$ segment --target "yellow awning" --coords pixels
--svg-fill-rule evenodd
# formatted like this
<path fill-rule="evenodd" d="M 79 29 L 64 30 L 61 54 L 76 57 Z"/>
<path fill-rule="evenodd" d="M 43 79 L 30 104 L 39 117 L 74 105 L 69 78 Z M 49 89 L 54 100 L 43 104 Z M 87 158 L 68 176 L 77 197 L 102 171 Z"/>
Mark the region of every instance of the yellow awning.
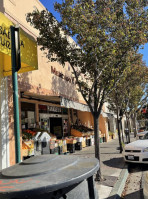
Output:
<path fill-rule="evenodd" d="M 3 13 L 0 13 L 0 56 L 1 60 L 0 63 L 0 67 L 3 67 L 3 72 L 4 76 L 8 76 L 12 74 L 11 65 L 11 51 L 10 32 L 10 27 L 11 25 L 15 26 L 14 25 Z M 22 73 L 38 69 L 37 54 L 37 44 L 35 40 L 31 36 L 26 33 L 21 29 L 20 30 L 20 37 L 21 55 L 21 68 L 18 73 Z"/>

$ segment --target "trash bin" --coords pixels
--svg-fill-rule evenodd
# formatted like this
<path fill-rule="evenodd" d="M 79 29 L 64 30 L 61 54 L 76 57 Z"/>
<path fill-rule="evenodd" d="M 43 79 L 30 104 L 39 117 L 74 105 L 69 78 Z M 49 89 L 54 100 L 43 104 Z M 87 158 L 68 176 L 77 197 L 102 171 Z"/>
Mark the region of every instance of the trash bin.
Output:
<path fill-rule="evenodd" d="M 35 155 L 46 154 L 50 154 L 50 149 L 49 142 L 51 138 L 47 132 L 38 132 L 34 139 L 35 147 Z"/>
<path fill-rule="evenodd" d="M 129 129 L 125 128 L 124 132 L 126 133 L 124 134 L 128 134 L 129 133 Z"/>
<path fill-rule="evenodd" d="M 129 133 L 129 129 L 127 128 L 126 127 L 124 131 L 126 138 L 126 142 L 129 143 L 129 138 L 128 140 Z"/>
<path fill-rule="evenodd" d="M 49 154 L 51 155 L 45 155 L 35 156 L 20 163 L 5 169 L 1 171 L 0 180 L 0 199 L 61 199 L 65 199 L 63 198 L 70 199 L 98 199 L 97 191 L 94 186 L 93 175 L 99 168 L 99 164 L 97 159 L 93 158 L 82 158 L 71 155 L 72 156 L 63 156 L 65 155 L 58 156 Z"/>
<path fill-rule="evenodd" d="M 34 155 L 41 155 L 41 143 L 38 142 L 38 138 L 41 133 L 42 132 L 37 132 L 36 136 L 33 138 L 34 142 Z"/>

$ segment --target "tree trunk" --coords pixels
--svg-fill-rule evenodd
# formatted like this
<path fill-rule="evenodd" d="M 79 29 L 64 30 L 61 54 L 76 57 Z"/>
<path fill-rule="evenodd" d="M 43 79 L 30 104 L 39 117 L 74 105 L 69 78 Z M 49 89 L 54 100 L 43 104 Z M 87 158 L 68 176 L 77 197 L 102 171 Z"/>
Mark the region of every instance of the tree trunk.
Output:
<path fill-rule="evenodd" d="M 122 125 L 122 119 L 120 119 L 120 123 L 121 131 L 122 138 L 123 144 L 124 142 L 123 130 Z"/>
<path fill-rule="evenodd" d="M 93 118 L 94 120 L 94 132 L 95 146 L 95 156 L 99 161 L 99 165 L 100 163 L 100 144 L 99 140 L 100 142 L 99 137 L 99 123 L 98 119 L 99 117 L 94 114 Z M 99 181 L 102 179 L 101 170 L 100 166 L 98 172 L 97 170 L 96 179 L 94 180 Z"/>
<path fill-rule="evenodd" d="M 134 136 L 135 138 L 137 134 L 137 130 L 136 119 L 136 113 L 134 113 L 133 118 L 134 116 L 133 120 L 134 128 Z"/>
<path fill-rule="evenodd" d="M 128 117 L 127 121 L 128 131 L 129 129 L 128 134 L 128 143 L 130 143 L 130 134 L 131 130 L 130 125 L 129 117 Z"/>
<path fill-rule="evenodd" d="M 128 145 L 129 142 L 129 130 L 128 117 L 126 113 L 126 126 L 127 130 L 126 135 L 126 141 Z"/>
<path fill-rule="evenodd" d="M 122 147 L 121 139 L 120 126 L 119 113 L 119 109 L 117 112 L 117 122 L 118 132 L 118 136 L 119 144 L 120 152 L 121 154 L 123 150 Z"/>

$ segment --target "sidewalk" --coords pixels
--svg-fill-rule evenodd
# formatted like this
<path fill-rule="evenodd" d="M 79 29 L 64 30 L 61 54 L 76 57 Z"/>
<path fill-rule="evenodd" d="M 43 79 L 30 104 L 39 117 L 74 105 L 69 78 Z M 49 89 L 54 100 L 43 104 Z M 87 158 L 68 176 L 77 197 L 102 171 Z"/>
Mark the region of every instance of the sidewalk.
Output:
<path fill-rule="evenodd" d="M 127 167 L 122 157 L 122 154 L 120 154 L 118 148 L 119 148 L 119 144 L 118 139 L 116 139 L 108 142 L 102 143 L 100 144 L 101 158 L 101 170 L 102 174 L 105 179 L 104 181 L 100 182 L 95 182 L 97 191 L 98 189 L 99 199 L 117 199 L 122 192 L 128 173 Z M 90 146 L 92 147 L 87 147 L 80 151 L 76 151 L 75 155 L 89 157 L 94 157 L 94 146 Z M 131 138 L 131 141 L 135 140 L 133 139 L 135 138 Z"/>

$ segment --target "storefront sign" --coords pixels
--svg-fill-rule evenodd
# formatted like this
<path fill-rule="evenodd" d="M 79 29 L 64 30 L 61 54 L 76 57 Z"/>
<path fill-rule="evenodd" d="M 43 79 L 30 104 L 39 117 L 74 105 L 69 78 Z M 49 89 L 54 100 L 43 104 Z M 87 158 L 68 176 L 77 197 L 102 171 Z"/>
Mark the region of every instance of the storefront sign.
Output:
<path fill-rule="evenodd" d="M 0 67 L 3 67 L 3 72 L 4 76 L 8 76 L 11 75 L 11 51 L 10 32 L 10 27 L 11 25 L 15 26 L 4 14 L 0 13 L 0 57 L 2 57 L 2 64 L 0 61 Z M 27 72 L 30 71 L 35 70 L 38 68 L 37 57 L 37 46 L 36 42 L 31 36 L 26 33 L 21 29 L 20 30 L 20 37 L 21 55 L 21 68 L 19 71 L 19 73 Z"/>
<path fill-rule="evenodd" d="M 59 107 L 53 106 L 39 105 L 39 110 L 42 110 L 48 112 L 52 112 L 61 113 L 61 108 Z"/>
<path fill-rule="evenodd" d="M 61 112 L 61 108 L 59 107 L 52 106 L 48 106 L 48 111 L 51 112 L 56 112 L 60 113 Z"/>
<path fill-rule="evenodd" d="M 57 71 L 52 65 L 51 68 L 51 73 L 65 80 L 66 81 L 74 84 L 75 83 L 74 78 L 75 77 L 69 77 L 65 75 L 61 72 Z"/>

